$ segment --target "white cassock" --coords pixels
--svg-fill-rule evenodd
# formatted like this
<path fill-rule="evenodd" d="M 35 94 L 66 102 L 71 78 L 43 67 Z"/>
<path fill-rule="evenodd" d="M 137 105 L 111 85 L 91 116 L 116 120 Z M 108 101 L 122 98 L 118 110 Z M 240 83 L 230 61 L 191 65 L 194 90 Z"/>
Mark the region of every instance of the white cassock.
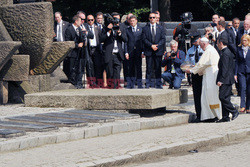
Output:
<path fill-rule="evenodd" d="M 216 117 L 220 120 L 222 118 L 222 114 L 221 103 L 219 99 L 219 88 L 216 84 L 216 80 L 218 72 L 218 64 L 220 57 L 218 53 L 214 47 L 210 45 L 209 44 L 206 48 L 199 61 L 191 70 L 192 73 L 195 74 L 203 75 L 202 87 L 201 100 L 201 120 L 212 119 Z"/>

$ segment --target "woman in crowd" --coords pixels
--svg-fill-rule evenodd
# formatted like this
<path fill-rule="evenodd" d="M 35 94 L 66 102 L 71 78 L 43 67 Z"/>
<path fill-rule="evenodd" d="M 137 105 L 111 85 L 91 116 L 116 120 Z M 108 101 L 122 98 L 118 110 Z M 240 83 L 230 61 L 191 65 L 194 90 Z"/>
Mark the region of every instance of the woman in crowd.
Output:
<path fill-rule="evenodd" d="M 241 99 L 240 108 L 241 106 L 240 112 L 245 112 L 249 114 L 250 112 L 249 108 L 250 104 L 250 50 L 250 36 L 246 34 L 242 36 L 240 45 L 239 46 L 237 50 L 236 61 L 235 78 L 236 82 L 239 82 L 241 95 Z M 237 77 L 238 75 L 238 79 Z"/>

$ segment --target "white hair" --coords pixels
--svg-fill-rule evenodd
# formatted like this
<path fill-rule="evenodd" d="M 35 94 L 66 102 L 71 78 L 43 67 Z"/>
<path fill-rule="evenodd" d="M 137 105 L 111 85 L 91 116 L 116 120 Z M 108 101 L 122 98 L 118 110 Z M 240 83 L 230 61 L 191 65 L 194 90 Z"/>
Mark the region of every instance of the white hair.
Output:
<path fill-rule="evenodd" d="M 170 47 L 171 46 L 176 44 L 178 47 L 178 42 L 174 40 L 173 39 L 170 43 Z"/>

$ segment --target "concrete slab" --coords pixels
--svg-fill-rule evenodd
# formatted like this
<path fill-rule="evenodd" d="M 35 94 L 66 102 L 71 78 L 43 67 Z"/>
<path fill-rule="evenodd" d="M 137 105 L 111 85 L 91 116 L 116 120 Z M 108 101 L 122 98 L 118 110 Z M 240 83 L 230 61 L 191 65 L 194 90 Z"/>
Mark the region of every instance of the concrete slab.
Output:
<path fill-rule="evenodd" d="M 5 119 L 18 122 L 35 123 L 46 124 L 58 126 L 69 126 L 67 127 L 74 126 L 85 126 L 87 125 L 86 121 L 74 120 L 65 119 L 53 118 L 49 118 L 33 116 L 18 116 L 14 117 L 9 117 Z"/>
<path fill-rule="evenodd" d="M 25 131 L 20 130 L 8 129 L 0 129 L 0 138 L 7 138 L 21 136 L 26 134 Z"/>
<path fill-rule="evenodd" d="M 83 89 L 79 90 L 66 90 L 45 92 L 30 94 L 25 95 L 25 106 L 30 107 L 64 107 L 71 108 L 92 109 L 90 110 L 98 109 L 109 110 L 140 109 L 153 109 L 165 107 L 171 105 L 180 103 L 180 94 L 179 90 L 170 90 L 166 89 L 162 90 L 156 89 L 134 89 L 130 90 L 124 89 Z"/>
<path fill-rule="evenodd" d="M 1 20 L 0 21 L 0 41 L 13 41 L 11 37 L 3 24 Z"/>

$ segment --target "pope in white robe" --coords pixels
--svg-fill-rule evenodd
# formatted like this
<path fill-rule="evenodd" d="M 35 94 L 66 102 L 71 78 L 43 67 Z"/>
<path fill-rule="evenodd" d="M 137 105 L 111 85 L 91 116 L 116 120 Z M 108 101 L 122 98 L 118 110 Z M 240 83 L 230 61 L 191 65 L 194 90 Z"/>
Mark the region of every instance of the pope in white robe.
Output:
<path fill-rule="evenodd" d="M 218 53 L 214 47 L 210 45 L 208 40 L 206 37 L 202 37 L 200 45 L 204 52 L 198 62 L 189 72 L 196 74 L 203 75 L 202 85 L 201 102 L 201 121 L 203 120 L 212 119 L 216 118 L 221 119 L 222 115 L 222 112 L 221 103 L 219 99 L 219 88 L 216 84 L 216 80 L 218 72 L 218 64 L 220 57 Z"/>

